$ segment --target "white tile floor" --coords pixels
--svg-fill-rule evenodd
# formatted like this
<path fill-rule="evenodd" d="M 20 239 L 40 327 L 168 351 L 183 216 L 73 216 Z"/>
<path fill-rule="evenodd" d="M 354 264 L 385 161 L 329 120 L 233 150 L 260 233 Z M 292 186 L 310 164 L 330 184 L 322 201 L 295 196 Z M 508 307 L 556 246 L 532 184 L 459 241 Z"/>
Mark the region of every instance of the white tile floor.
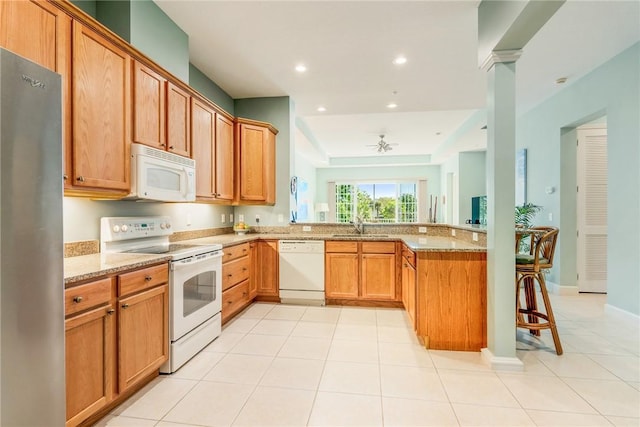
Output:
<path fill-rule="evenodd" d="M 261 303 L 254 304 L 226 326 L 221 336 L 174 375 L 159 377 L 101 421 L 98 425 L 119 426 L 346 426 L 458 426 L 640 426 L 640 325 L 604 313 L 605 296 L 581 295 L 573 297 L 552 296 L 565 354 L 559 358 L 555 353 L 550 334 L 545 330 L 539 339 L 523 331 L 518 332 L 518 355 L 525 363 L 525 372 L 493 372 L 482 361 L 479 353 L 426 350 L 419 345 L 403 311 L 394 309 L 286 306 Z"/>

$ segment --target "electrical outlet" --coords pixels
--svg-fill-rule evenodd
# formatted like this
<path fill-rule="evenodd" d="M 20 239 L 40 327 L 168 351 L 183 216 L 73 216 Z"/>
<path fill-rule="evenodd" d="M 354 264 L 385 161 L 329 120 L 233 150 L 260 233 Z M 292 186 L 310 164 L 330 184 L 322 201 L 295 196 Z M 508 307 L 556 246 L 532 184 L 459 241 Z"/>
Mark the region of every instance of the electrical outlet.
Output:
<path fill-rule="evenodd" d="M 427 233 L 427 227 L 419 227 L 418 231 L 420 232 L 418 233 Z"/>
<path fill-rule="evenodd" d="M 427 244 L 427 239 L 425 238 L 418 238 L 418 243 L 421 244 Z"/>
<path fill-rule="evenodd" d="M 238 221 L 240 222 L 244 222 L 244 215 L 242 214 L 238 214 Z"/>
<path fill-rule="evenodd" d="M 303 230 L 304 232 L 308 232 L 312 230 L 310 229 L 313 227 L 309 226 L 303 226 Z"/>
<path fill-rule="evenodd" d="M 232 223 L 233 223 L 234 219 L 234 215 L 233 214 L 229 214 L 229 222 Z"/>
<path fill-rule="evenodd" d="M 284 222 L 284 218 L 283 214 L 278 214 L 277 221 L 278 219 L 278 223 L 282 223 Z"/>
<path fill-rule="evenodd" d="M 456 231 L 455 229 L 451 229 L 451 234 L 454 238 L 456 235 Z"/>
<path fill-rule="evenodd" d="M 256 214 L 255 217 L 256 224 L 259 224 L 260 220 L 260 215 Z"/>
<path fill-rule="evenodd" d="M 192 218 L 191 213 L 187 213 L 186 218 L 186 225 L 189 226 L 190 226 L 192 222 Z"/>
<path fill-rule="evenodd" d="M 478 241 L 478 234 L 477 232 L 473 232 L 472 235 L 473 242 L 474 241 Z"/>
<path fill-rule="evenodd" d="M 221 223 L 223 223 L 224 224 L 226 220 L 226 216 L 223 212 L 223 214 L 221 214 Z"/>

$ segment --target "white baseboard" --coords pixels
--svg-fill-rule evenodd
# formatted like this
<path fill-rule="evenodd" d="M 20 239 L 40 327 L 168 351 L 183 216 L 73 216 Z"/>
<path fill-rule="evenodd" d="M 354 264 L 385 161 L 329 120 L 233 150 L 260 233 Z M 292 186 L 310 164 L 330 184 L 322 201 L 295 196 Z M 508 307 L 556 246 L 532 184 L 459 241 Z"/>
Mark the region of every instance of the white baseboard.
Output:
<path fill-rule="evenodd" d="M 483 359 L 493 370 L 506 371 L 524 371 L 524 364 L 519 358 L 515 357 L 500 357 L 494 356 L 492 352 L 487 348 L 481 348 L 481 355 Z"/>
<path fill-rule="evenodd" d="M 553 294 L 563 296 L 577 296 L 579 293 L 579 288 L 576 286 L 565 286 L 549 281 L 546 282 L 548 291 Z"/>
<path fill-rule="evenodd" d="M 636 324 L 640 321 L 640 315 L 635 314 L 617 307 L 609 304 L 605 304 L 604 309 L 605 313 L 614 315 L 619 317 L 627 321 L 632 322 Z"/>

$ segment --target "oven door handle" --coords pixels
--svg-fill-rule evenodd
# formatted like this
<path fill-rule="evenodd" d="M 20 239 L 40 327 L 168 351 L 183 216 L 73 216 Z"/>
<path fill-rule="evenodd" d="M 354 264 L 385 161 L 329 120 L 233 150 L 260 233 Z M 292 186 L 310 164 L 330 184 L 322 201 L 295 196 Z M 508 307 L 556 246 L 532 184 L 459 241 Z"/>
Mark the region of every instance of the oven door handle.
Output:
<path fill-rule="evenodd" d="M 222 251 L 216 251 L 216 252 L 198 255 L 192 256 L 185 259 L 171 262 L 172 266 L 192 266 L 197 265 L 201 263 L 214 261 L 214 260 L 222 258 L 224 254 Z"/>

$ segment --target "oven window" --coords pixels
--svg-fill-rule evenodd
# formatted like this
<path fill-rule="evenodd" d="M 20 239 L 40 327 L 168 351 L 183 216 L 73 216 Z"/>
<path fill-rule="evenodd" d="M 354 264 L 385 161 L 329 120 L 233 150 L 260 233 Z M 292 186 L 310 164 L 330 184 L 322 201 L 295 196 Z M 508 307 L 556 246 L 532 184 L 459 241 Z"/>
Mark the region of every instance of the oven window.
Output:
<path fill-rule="evenodd" d="M 216 280 L 214 271 L 208 271 L 199 274 L 187 280 L 183 286 L 183 317 L 186 317 L 199 309 L 215 300 L 215 292 Z"/>

